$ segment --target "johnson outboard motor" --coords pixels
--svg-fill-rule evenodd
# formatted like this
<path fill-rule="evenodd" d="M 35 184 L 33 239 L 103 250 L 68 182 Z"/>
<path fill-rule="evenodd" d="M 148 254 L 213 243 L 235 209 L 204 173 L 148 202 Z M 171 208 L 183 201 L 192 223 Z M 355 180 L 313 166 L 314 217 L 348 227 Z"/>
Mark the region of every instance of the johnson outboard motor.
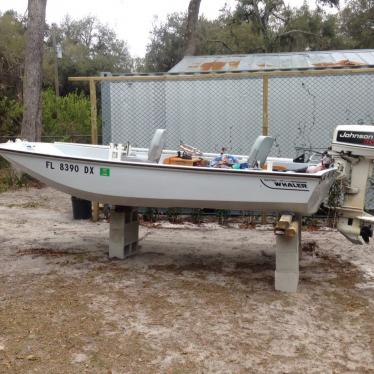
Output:
<path fill-rule="evenodd" d="M 374 223 L 374 216 L 371 215 L 364 211 L 365 200 L 367 191 L 368 178 L 372 175 L 374 155 L 374 126 L 350 125 L 342 125 L 335 129 L 330 154 L 334 161 L 334 166 L 337 167 L 339 175 L 337 179 L 341 181 L 344 196 L 342 206 L 338 208 L 339 215 L 338 219 L 337 228 L 341 233 L 353 243 L 358 244 L 368 243 L 373 234 L 371 224 Z"/>

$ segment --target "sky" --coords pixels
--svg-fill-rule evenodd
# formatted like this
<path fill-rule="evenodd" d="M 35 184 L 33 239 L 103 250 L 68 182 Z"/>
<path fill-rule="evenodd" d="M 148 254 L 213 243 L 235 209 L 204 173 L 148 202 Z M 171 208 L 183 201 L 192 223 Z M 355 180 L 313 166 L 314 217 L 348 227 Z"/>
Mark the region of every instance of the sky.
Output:
<path fill-rule="evenodd" d="M 164 21 L 168 13 L 183 11 L 187 11 L 189 0 L 109 0 L 105 1 L 101 0 L 47 0 L 46 19 L 48 23 L 55 23 L 59 24 L 67 13 L 74 19 L 80 19 L 88 15 L 96 16 L 101 22 L 110 26 L 116 33 L 119 38 L 126 41 L 130 52 L 133 57 L 143 57 L 150 37 L 150 32 L 156 16 L 159 21 Z M 214 19 L 219 15 L 219 11 L 226 3 L 233 8 L 236 0 L 201 0 L 200 15 L 204 15 L 207 19 Z M 0 0 L 0 11 L 3 12 L 11 8 L 21 14 L 26 14 L 28 0 Z M 293 6 L 301 6 L 304 0 L 289 0 L 287 3 Z"/>

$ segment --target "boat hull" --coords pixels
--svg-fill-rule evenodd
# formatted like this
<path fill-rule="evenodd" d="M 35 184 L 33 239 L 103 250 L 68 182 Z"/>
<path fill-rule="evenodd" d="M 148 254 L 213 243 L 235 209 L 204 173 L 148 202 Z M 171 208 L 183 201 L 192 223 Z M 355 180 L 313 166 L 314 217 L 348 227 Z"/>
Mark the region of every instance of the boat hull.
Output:
<path fill-rule="evenodd" d="M 44 155 L 31 152 L 0 148 L 0 153 L 9 161 L 18 168 L 45 183 L 71 195 L 85 199 L 117 205 L 143 207 L 178 207 L 201 208 L 294 212 L 304 215 L 311 215 L 317 211 L 335 178 L 335 170 L 331 169 L 319 175 L 309 174 L 238 170 L 172 166 L 168 165 L 94 160 L 52 155 Z"/>

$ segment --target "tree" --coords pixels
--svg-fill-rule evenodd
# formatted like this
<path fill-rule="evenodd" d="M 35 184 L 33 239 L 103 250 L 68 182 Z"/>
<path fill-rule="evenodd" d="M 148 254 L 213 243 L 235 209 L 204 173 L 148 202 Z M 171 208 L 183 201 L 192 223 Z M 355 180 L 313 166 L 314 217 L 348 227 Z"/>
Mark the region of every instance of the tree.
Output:
<path fill-rule="evenodd" d="M 187 22 L 186 26 L 185 39 L 185 46 L 186 44 L 184 55 L 186 56 L 190 55 L 194 55 L 196 51 L 196 32 L 199 15 L 199 11 L 201 0 L 190 0 L 188 11 Z"/>
<path fill-rule="evenodd" d="M 348 40 L 350 48 L 374 48 L 374 0 L 352 0 L 347 3 L 346 9 L 345 7 L 340 14 L 341 24 L 341 30 L 343 34 Z"/>
<path fill-rule="evenodd" d="M 184 40 L 186 20 L 185 14 L 181 13 L 168 14 L 166 22 L 162 22 L 158 24 L 154 23 L 153 27 L 151 41 L 147 46 L 145 58 L 145 67 L 147 71 L 154 72 L 164 72 L 170 70 L 183 57 L 184 49 Z"/>
<path fill-rule="evenodd" d="M 133 64 L 131 57 L 126 44 L 123 40 L 118 39 L 116 33 L 109 27 L 100 23 L 95 17 L 89 16 L 79 20 L 74 20 L 67 16 L 60 25 L 55 28 L 56 42 L 62 46 L 63 54 L 62 58 L 59 62 L 59 74 L 61 77 L 61 94 L 63 95 L 77 88 L 76 84 L 72 85 L 67 79 L 70 76 L 86 76 L 97 75 L 103 71 L 122 73 L 131 71 Z M 48 33 L 47 45 L 48 47 L 46 62 L 44 67 L 46 72 L 45 81 L 51 86 L 53 82 L 53 61 L 52 34 Z"/>
<path fill-rule="evenodd" d="M 274 42 L 279 24 L 284 24 L 284 18 L 280 15 L 285 8 L 284 0 L 238 0 L 238 3 L 234 15 L 238 21 L 246 22 L 252 24 L 254 28 L 254 31 L 260 34 L 263 40 L 263 52 L 272 52 Z"/>
<path fill-rule="evenodd" d="M 320 50 L 324 49 L 344 47 L 344 43 L 338 35 L 337 17 L 333 15 L 327 15 L 319 5 L 315 10 L 311 11 L 305 2 L 300 8 L 291 9 L 290 7 L 286 7 L 283 0 L 238 0 L 233 16 L 233 23 L 246 23 L 251 26 L 252 34 L 259 36 L 262 41 L 262 52 L 293 51 L 298 51 L 307 49 Z M 319 0 L 316 2 L 323 5 L 338 6 L 339 0 Z"/>
<path fill-rule="evenodd" d="M 21 133 L 22 138 L 32 141 L 41 141 L 42 119 L 41 97 L 42 79 L 43 40 L 44 35 L 46 4 L 47 0 L 28 0 L 28 17 L 26 37 L 25 66 L 23 93 L 23 103 L 24 109 Z"/>
<path fill-rule="evenodd" d="M 284 24 L 280 27 L 274 39 L 273 46 L 273 50 L 290 52 L 294 51 L 315 50 L 324 50 L 345 48 L 344 41 L 338 33 L 338 20 L 336 15 L 331 14 L 327 14 L 319 7 L 312 11 L 306 3 L 299 8 L 293 9 L 287 9 L 283 16 L 285 20 Z"/>
<path fill-rule="evenodd" d="M 1 15 L 0 13 L 0 97 L 16 97 L 21 100 L 22 96 L 22 78 L 24 58 L 25 38 L 25 26 L 24 21 L 15 11 L 8 11 Z"/>
<path fill-rule="evenodd" d="M 339 8 L 340 2 L 339 0 L 316 0 L 316 4 L 319 5 L 319 4 L 323 6 L 328 6 L 332 8 L 334 7 Z"/>
<path fill-rule="evenodd" d="M 146 73 L 145 62 L 145 58 L 141 57 L 134 57 L 136 58 L 132 58 L 132 66 L 131 71 L 135 73 Z"/>

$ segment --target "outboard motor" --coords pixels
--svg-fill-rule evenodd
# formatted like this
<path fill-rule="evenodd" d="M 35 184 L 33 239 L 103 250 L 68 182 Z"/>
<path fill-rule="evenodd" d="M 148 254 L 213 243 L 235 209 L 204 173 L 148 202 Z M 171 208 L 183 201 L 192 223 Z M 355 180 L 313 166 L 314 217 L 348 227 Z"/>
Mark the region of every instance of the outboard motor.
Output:
<path fill-rule="evenodd" d="M 374 155 L 374 126 L 350 125 L 342 125 L 335 128 L 330 154 L 334 160 L 334 166 L 337 167 L 339 175 L 338 180 L 341 180 L 344 194 L 343 203 L 338 209 L 339 214 L 337 228 L 343 235 L 353 243 L 358 244 L 368 243 L 372 233 L 371 223 L 374 223 L 374 217 L 364 211 L 365 198 L 367 190 L 368 178 L 372 175 Z"/>

